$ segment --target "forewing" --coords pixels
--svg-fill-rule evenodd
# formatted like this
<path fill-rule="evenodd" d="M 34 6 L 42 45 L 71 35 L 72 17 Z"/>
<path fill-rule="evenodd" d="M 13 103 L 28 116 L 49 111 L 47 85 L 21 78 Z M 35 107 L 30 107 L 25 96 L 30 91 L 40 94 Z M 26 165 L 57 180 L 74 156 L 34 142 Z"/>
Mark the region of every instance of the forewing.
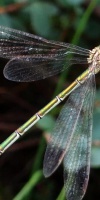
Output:
<path fill-rule="evenodd" d="M 83 197 L 85 193 L 87 187 L 89 175 L 90 167 L 91 144 L 92 134 L 92 126 L 93 108 L 95 85 L 94 75 L 92 75 L 88 80 L 87 87 L 87 91 L 85 96 L 83 105 L 79 116 L 75 130 L 71 141 L 67 152 L 64 158 L 64 182 L 66 195 L 66 199 L 69 200 L 81 200 Z"/>
<path fill-rule="evenodd" d="M 75 132 L 77 124 L 77 121 L 80 115 L 84 102 L 84 98 L 86 97 L 87 91 L 90 86 L 90 80 L 91 79 L 87 80 L 76 89 L 76 90 L 72 92 L 69 98 L 66 103 L 61 112 L 56 123 L 56 125 L 53 132 L 47 147 L 44 159 L 43 170 L 45 176 L 47 177 L 51 175 L 57 168 L 60 164 L 65 154 L 70 147 L 74 132 Z"/>
<path fill-rule="evenodd" d="M 4 72 L 4 76 L 8 79 L 15 81 L 33 81 L 45 78 L 56 74 L 68 68 L 69 66 L 73 64 L 77 64 L 81 63 L 86 64 L 87 62 L 87 58 L 89 55 L 90 51 L 77 46 L 66 43 L 59 42 L 49 41 L 41 37 L 36 36 L 31 34 L 16 30 L 0 26 L 0 57 L 6 58 L 10 59 L 10 60 L 5 67 Z"/>

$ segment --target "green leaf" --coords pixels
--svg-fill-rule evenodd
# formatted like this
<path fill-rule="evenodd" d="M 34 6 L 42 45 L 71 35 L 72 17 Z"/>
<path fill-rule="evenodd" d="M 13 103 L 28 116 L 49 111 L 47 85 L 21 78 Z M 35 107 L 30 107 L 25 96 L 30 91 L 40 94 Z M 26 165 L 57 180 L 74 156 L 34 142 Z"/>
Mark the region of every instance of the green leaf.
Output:
<path fill-rule="evenodd" d="M 85 1 L 86 0 L 58 0 L 58 4 L 59 2 L 62 6 L 66 7 L 71 6 L 75 6 L 79 5 Z"/>
<path fill-rule="evenodd" d="M 9 15 L 5 14 L 1 14 L 0 17 L 0 25 L 7 26 L 8 27 L 12 27 L 12 22 L 11 21 L 12 19 Z"/>
<path fill-rule="evenodd" d="M 84 0 L 66 0 L 66 4 L 67 3 L 70 5 L 75 6 L 80 4 L 84 2 Z"/>
<path fill-rule="evenodd" d="M 18 17 L 13 16 L 13 18 L 9 15 L 5 14 L 1 14 L 3 15 L 0 15 L 0 25 L 4 25 L 3 26 L 14 28 L 17 29 L 21 30 L 20 29 L 25 31 L 26 30 L 24 26 L 22 21 L 18 19 Z"/>
<path fill-rule="evenodd" d="M 49 115 L 47 115 L 40 120 L 39 121 L 37 124 L 38 126 L 39 127 L 46 131 L 51 131 L 55 124 L 55 122 L 54 118 Z"/>
<path fill-rule="evenodd" d="M 92 147 L 92 149 L 91 154 L 92 152 L 91 157 L 91 166 L 94 167 L 100 167 L 100 148 L 98 147 Z"/>
<path fill-rule="evenodd" d="M 100 140 L 100 89 L 96 92 L 95 103 L 95 107 L 93 115 L 93 140 Z"/>
<path fill-rule="evenodd" d="M 30 14 L 31 20 L 31 24 L 33 28 L 36 32 L 37 33 L 40 35 L 44 36 L 45 37 L 50 37 L 51 33 L 53 33 L 54 28 L 53 27 L 53 17 L 57 15 L 58 13 L 58 8 L 52 4 L 45 2 L 36 2 L 31 5 Z M 56 32 L 55 30 L 54 32 Z"/>
<path fill-rule="evenodd" d="M 100 140 L 100 113 L 99 113 L 95 111 L 94 114 L 94 115 L 93 119 L 94 117 L 93 122 L 93 140 Z"/>
<path fill-rule="evenodd" d="M 91 166 L 94 167 L 100 167 L 100 149 L 99 145 L 97 146 L 93 144 L 97 144 L 100 140 L 100 105 L 99 107 L 100 99 L 100 90 L 98 90 L 96 94 L 95 109 L 93 117 L 93 143 L 92 147 L 91 162 Z"/>

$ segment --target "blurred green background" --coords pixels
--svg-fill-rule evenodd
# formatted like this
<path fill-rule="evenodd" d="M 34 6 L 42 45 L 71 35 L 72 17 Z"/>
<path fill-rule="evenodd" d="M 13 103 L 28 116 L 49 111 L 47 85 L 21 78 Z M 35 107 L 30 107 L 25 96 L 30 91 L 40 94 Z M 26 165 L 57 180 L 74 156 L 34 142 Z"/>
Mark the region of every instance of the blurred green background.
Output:
<path fill-rule="evenodd" d="M 55 40 L 76 44 L 85 48 L 91 49 L 100 44 L 100 0 L 51 0 L 47 1 L 31 0 L 22 1 L 16 0 L 0 0 L 0 25 L 9 27 L 21 30 L 45 37 L 45 38 Z M 0 158 L 0 200 L 43 200 L 64 200 L 63 181 L 63 169 L 62 164 L 59 168 L 50 178 L 46 179 L 43 177 L 42 170 L 43 157 L 45 152 L 47 136 L 49 135 L 53 128 L 57 117 L 62 106 L 63 105 L 59 105 L 43 119 L 32 128 L 26 136 L 22 138 L 6 151 Z M 85 70 L 84 66 L 72 66 L 68 71 L 54 77 L 49 78 L 45 80 L 29 83 L 17 83 L 6 80 L 3 76 L 3 68 L 8 61 L 4 59 L 0 59 L 0 143 L 6 138 L 16 129 L 26 121 L 34 114 L 45 105 L 56 95 L 63 89 L 69 85 L 75 78 Z M 100 123 L 100 77 L 99 73 L 96 77 L 97 90 L 94 108 L 94 120 L 93 137 L 91 163 L 91 170 L 88 188 L 84 200 L 100 200 Z"/>

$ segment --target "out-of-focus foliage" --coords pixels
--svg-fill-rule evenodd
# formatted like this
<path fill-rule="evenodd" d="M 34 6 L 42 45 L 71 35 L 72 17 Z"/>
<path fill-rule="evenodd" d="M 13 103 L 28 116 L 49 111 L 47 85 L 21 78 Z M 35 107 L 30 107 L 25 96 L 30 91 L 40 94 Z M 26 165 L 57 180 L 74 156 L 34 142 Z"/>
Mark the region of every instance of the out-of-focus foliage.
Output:
<path fill-rule="evenodd" d="M 53 126 L 54 128 L 55 121 L 52 116 L 48 115 L 45 116 L 45 117 L 41 119 L 38 123 L 38 127 L 42 128 L 46 131 L 51 131 L 52 129 Z"/>
<path fill-rule="evenodd" d="M 100 167 L 100 155 L 99 157 L 100 153 L 100 89 L 99 89 L 96 94 L 95 103 L 94 111 L 93 126 L 93 140 L 92 149 L 91 164 L 93 167 Z"/>
<path fill-rule="evenodd" d="M 72 7 L 77 6 L 78 6 L 82 4 L 82 3 L 86 1 L 82 0 L 58 0 L 59 3 L 65 7 L 70 6 L 74 6 Z"/>
<path fill-rule="evenodd" d="M 55 27 L 54 30 L 53 29 L 52 22 L 53 24 L 52 20 L 53 22 L 53 17 L 58 15 L 59 10 L 58 9 L 54 4 L 51 4 L 46 2 L 42 3 L 44 2 L 36 2 L 34 3 L 33 3 L 30 9 L 31 14 L 30 18 L 31 20 L 31 24 L 33 28 L 39 35 L 43 35 L 45 37 L 47 36 L 50 37 L 53 31 L 55 33 L 53 34 L 57 34 L 56 31 Z"/>
<path fill-rule="evenodd" d="M 47 0 L 49 1 L 43 0 L 0 0 L 0 25 L 18 29 L 38 35 L 42 36 L 48 39 L 57 40 L 65 42 L 73 42 L 80 46 L 85 47 L 90 49 L 100 44 L 100 0 Z M 33 127 L 29 134 L 28 134 L 9 149 L 0 159 L 0 199 L 5 200 L 10 200 L 14 199 L 19 200 L 41 200 L 53 200 L 57 199 L 61 200 L 65 199 L 63 190 L 61 191 L 63 184 L 62 168 L 60 166 L 61 174 L 58 170 L 52 177 L 47 179 L 43 178 L 41 170 L 42 170 L 42 166 L 45 146 L 44 137 L 47 141 L 46 132 L 48 137 L 55 123 L 54 117 L 58 115 L 61 106 L 59 106 L 50 113 Z M 3 68 L 7 61 L 1 59 L 0 74 L 0 141 L 2 141 L 17 128 L 26 121 L 30 116 L 36 112 L 52 99 L 52 97 L 58 93 L 64 88 L 68 86 L 75 78 L 85 70 L 82 66 L 75 66 L 70 69 L 61 76 L 57 76 L 46 80 L 30 83 L 15 83 L 5 80 L 2 74 Z M 94 118 L 93 139 L 92 150 L 91 165 L 94 167 L 100 167 L 100 95 L 100 91 L 98 90 L 95 102 L 94 111 Z M 91 183 L 89 196 L 84 198 L 84 200 L 92 200 L 97 199 L 95 193 L 91 188 Z M 100 75 L 98 75 L 97 82 L 97 90 L 100 86 Z M 100 198 L 100 193 L 98 190 L 98 195 Z M 98 181 L 100 185 L 100 177 Z"/>

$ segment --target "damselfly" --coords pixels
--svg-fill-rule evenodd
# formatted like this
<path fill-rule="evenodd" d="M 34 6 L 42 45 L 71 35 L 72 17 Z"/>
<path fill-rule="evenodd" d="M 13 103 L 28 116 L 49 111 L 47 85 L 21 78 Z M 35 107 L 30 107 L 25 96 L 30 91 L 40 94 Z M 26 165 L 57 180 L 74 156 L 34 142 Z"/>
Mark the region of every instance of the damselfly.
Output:
<path fill-rule="evenodd" d="M 90 167 L 91 142 L 92 136 L 92 129 L 93 107 L 94 98 L 95 90 L 95 74 L 100 71 L 100 48 L 99 46 L 90 51 L 86 49 L 70 44 L 59 42 L 49 41 L 40 37 L 20 31 L 0 26 L 0 57 L 6 58 L 11 60 L 5 65 L 4 71 L 4 76 L 8 79 L 14 81 L 34 81 L 46 78 L 47 77 L 52 76 L 66 69 L 73 64 L 88 64 L 89 66 L 87 70 L 81 75 L 68 87 L 57 96 L 47 105 L 32 117 L 26 123 L 20 127 L 9 136 L 0 146 L 0 152 L 1 154 L 19 138 L 23 135 L 40 119 L 52 109 L 62 101 L 71 93 L 68 99 L 59 116 L 47 147 L 44 159 L 43 170 L 45 176 L 47 177 L 51 175 L 58 167 L 63 159 L 64 167 L 64 181 L 66 197 L 67 200 L 81 200 L 83 197 L 87 187 L 89 175 Z"/>

